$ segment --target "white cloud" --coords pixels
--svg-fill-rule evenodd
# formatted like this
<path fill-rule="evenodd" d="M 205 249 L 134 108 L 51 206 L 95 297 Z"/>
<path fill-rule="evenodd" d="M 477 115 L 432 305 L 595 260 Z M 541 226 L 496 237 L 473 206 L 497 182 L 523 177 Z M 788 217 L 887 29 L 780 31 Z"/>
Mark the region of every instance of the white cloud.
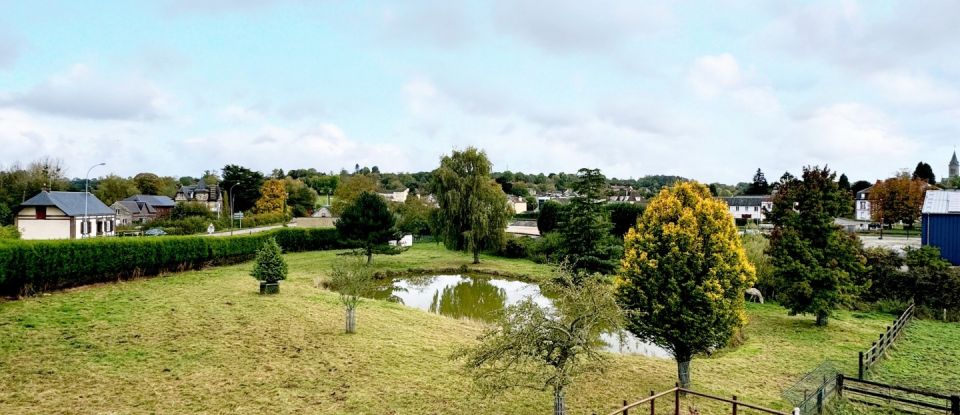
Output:
<path fill-rule="evenodd" d="M 547 2 L 535 0 L 498 0 L 494 7 L 495 21 L 500 28 L 551 51 L 601 51 L 616 47 L 637 38 L 658 33 L 674 19 L 668 6 L 653 2 L 624 2 L 613 0 L 601 0 L 590 2 L 571 0 L 558 0 Z"/>
<path fill-rule="evenodd" d="M 916 73 L 905 71 L 886 71 L 870 75 L 869 81 L 885 99 L 896 104 L 929 109 L 960 108 L 960 92 L 953 86 L 922 73 Z"/>
<path fill-rule="evenodd" d="M 385 8 L 381 14 L 381 29 L 384 40 L 395 41 L 399 40 L 418 43 L 425 43 L 447 48 L 462 46 L 473 38 L 474 34 L 473 23 L 460 3 L 454 2 L 405 2 L 401 8 Z"/>
<path fill-rule="evenodd" d="M 742 70 L 735 57 L 728 53 L 716 55 L 707 55 L 696 59 L 687 74 L 687 81 L 691 88 L 701 97 L 709 100 L 720 97 L 728 97 L 752 112 L 759 114 L 768 114 L 780 112 L 780 105 L 772 89 L 759 81 L 758 77 Z"/>
<path fill-rule="evenodd" d="M 815 160 L 822 164 L 833 164 L 837 162 L 845 164 L 845 168 L 852 168 L 857 171 L 873 171 L 881 175 L 876 170 L 878 164 L 888 166 L 889 170 L 916 163 L 918 143 L 901 132 L 898 125 L 886 114 L 862 104 L 849 102 L 829 105 L 817 109 L 808 116 L 798 120 L 793 127 L 793 142 L 801 145 L 796 148 L 803 148 L 812 165 Z"/>
<path fill-rule="evenodd" d="M 76 64 L 65 73 L 53 76 L 45 82 L 25 92 L 10 94 L 6 99 L 0 99 L 0 105 L 16 106 L 55 115 L 77 118 L 96 119 L 150 119 L 164 116 L 170 111 L 172 103 L 169 96 L 148 80 L 134 76 L 115 78 L 99 73 L 92 68 L 82 64 Z"/>

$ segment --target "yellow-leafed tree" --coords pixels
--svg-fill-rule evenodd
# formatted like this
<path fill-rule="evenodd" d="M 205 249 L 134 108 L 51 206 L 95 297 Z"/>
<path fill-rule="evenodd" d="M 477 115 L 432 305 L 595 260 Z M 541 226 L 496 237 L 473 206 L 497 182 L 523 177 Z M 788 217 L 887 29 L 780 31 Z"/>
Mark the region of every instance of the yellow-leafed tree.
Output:
<path fill-rule="evenodd" d="M 264 182 L 261 188 L 261 196 L 255 204 L 255 212 L 260 214 L 267 213 L 285 213 L 284 209 L 287 197 L 286 188 L 283 180 L 273 179 Z"/>
<path fill-rule="evenodd" d="M 695 182 L 683 182 L 662 191 L 651 201 L 637 224 L 625 237 L 625 250 L 616 284 L 618 301 L 626 314 L 626 328 L 641 339 L 659 345 L 672 353 L 678 364 L 678 376 L 682 386 L 688 387 L 690 383 L 689 363 L 694 355 L 726 346 L 739 328 L 745 324 L 744 291 L 753 285 L 756 277 L 754 267 L 749 263 L 733 220 L 725 203 L 712 197 L 707 187 Z"/>

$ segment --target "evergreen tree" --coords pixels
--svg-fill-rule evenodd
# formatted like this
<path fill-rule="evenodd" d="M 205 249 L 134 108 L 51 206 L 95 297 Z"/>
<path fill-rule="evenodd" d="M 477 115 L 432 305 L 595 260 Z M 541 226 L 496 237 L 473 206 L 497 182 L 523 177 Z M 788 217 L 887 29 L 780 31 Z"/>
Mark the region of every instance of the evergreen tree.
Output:
<path fill-rule="evenodd" d="M 815 314 L 818 326 L 825 325 L 833 309 L 853 298 L 859 289 L 853 280 L 865 271 L 860 242 L 856 235 L 848 234 L 834 223 L 834 218 L 843 214 L 851 202 L 849 194 L 840 190 L 835 180 L 835 175 L 828 168 L 806 167 L 801 180 L 795 179 L 782 183 L 773 201 L 773 208 L 769 216 L 775 227 L 771 237 L 770 253 L 778 280 L 782 285 L 779 290 L 779 301 L 788 308 L 791 315 L 802 314 Z"/>
<path fill-rule="evenodd" d="M 848 178 L 845 174 L 841 174 L 841 175 L 838 180 L 838 187 L 842 190 L 847 191 L 845 192 L 850 192 L 851 188 L 851 185 Z"/>
<path fill-rule="evenodd" d="M 546 200 L 540 208 L 540 212 L 537 219 L 537 226 L 541 235 L 554 231 L 559 225 L 565 212 L 564 206 L 558 202 L 553 200 Z"/>
<path fill-rule="evenodd" d="M 226 165 L 223 169 L 223 181 L 220 186 L 224 191 L 228 192 L 233 188 L 234 195 L 227 195 L 233 199 L 233 208 L 235 212 L 242 212 L 251 210 L 260 198 L 260 191 L 265 179 L 262 173 L 248 169 L 238 165 Z"/>
<path fill-rule="evenodd" d="M 749 262 L 726 204 L 710 196 L 708 189 L 699 183 L 685 182 L 663 190 L 649 204 L 636 227 L 627 232 L 622 267 L 616 281 L 617 298 L 627 317 L 626 328 L 640 338 L 665 348 L 673 354 L 678 364 L 678 376 L 682 387 L 690 386 L 689 363 L 694 355 L 725 346 L 737 330 L 745 324 L 744 291 L 755 283 L 755 270 Z"/>
<path fill-rule="evenodd" d="M 455 151 L 450 155 L 442 158 L 440 167 L 433 172 L 432 189 L 439 205 L 437 218 L 440 229 L 439 235 L 449 249 L 468 250 L 473 253 L 474 263 L 479 263 L 479 254 L 483 249 L 499 246 L 503 239 L 507 222 L 514 212 L 507 204 L 507 199 L 501 188 L 490 176 L 492 166 L 484 152 L 469 146 L 465 151 Z"/>
<path fill-rule="evenodd" d="M 768 195 L 770 192 L 770 187 L 767 181 L 763 172 L 758 168 L 753 178 L 753 180 L 745 192 L 746 195 Z"/>
<path fill-rule="evenodd" d="M 349 243 L 360 246 L 366 255 L 368 265 L 372 260 L 372 255 L 377 251 L 382 252 L 387 251 L 388 242 L 396 238 L 395 219 L 384 199 L 378 194 L 363 191 L 354 202 L 345 208 L 335 225 L 340 237 Z"/>
<path fill-rule="evenodd" d="M 253 268 L 250 275 L 262 282 L 273 283 L 286 279 L 288 272 L 288 266 L 281 254 L 281 249 L 274 238 L 271 237 L 265 241 L 262 247 L 258 250 Z"/>
<path fill-rule="evenodd" d="M 612 271 L 616 265 L 619 243 L 611 234 L 612 225 L 604 207 L 607 196 L 607 182 L 605 176 L 597 169 L 582 168 L 578 171 L 577 180 L 572 187 L 577 196 L 572 199 L 559 229 L 564 238 L 564 247 L 563 254 L 575 270 L 608 273 Z"/>
<path fill-rule="evenodd" d="M 916 180 L 921 180 L 926 182 L 931 185 L 936 185 L 936 177 L 931 166 L 927 163 L 921 161 L 917 165 L 913 173 L 912 178 Z"/>

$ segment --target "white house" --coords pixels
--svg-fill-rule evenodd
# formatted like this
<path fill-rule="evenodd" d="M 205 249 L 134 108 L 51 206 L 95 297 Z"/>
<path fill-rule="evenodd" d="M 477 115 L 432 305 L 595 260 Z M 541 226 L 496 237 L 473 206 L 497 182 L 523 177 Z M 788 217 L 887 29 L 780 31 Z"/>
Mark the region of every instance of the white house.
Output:
<path fill-rule="evenodd" d="M 378 193 L 388 201 L 391 202 L 404 203 L 409 195 L 409 189 L 405 189 L 402 191 L 396 192 Z"/>
<path fill-rule="evenodd" d="M 736 219 L 765 221 L 766 214 L 772 210 L 772 197 L 767 195 L 761 196 L 739 196 L 720 198 L 727 203 L 730 214 Z"/>
<path fill-rule="evenodd" d="M 872 221 L 871 203 L 869 199 L 872 186 L 856 193 L 855 200 L 855 219 L 859 221 Z"/>
<path fill-rule="evenodd" d="M 523 213 L 527 211 L 527 204 L 525 199 L 517 196 L 512 195 L 508 195 L 508 205 L 513 209 L 515 213 Z"/>
<path fill-rule="evenodd" d="M 114 236 L 116 222 L 116 212 L 91 194 L 83 192 L 65 192 L 45 190 L 21 204 L 14 223 L 21 233 L 21 239 L 76 239 L 88 237 Z"/>

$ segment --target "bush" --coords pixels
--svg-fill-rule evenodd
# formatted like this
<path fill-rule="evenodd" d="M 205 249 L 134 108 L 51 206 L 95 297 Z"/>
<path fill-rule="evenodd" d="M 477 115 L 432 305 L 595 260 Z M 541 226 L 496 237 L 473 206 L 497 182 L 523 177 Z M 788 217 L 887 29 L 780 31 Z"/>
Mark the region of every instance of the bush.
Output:
<path fill-rule="evenodd" d="M 767 298 L 776 298 L 776 288 L 779 284 L 776 280 L 773 266 L 770 257 L 767 253 L 770 244 L 768 237 L 758 232 L 754 232 L 748 231 L 741 237 L 746 255 L 751 264 L 755 267 L 757 280 L 755 287 Z"/>
<path fill-rule="evenodd" d="M 288 266 L 281 254 L 281 249 L 276 240 L 272 237 L 265 240 L 262 246 L 257 252 L 255 262 L 251 274 L 255 279 L 268 283 L 274 283 L 286 279 L 288 272 Z"/>
<path fill-rule="evenodd" d="M 274 231 L 233 237 L 181 237 L 99 238 L 79 240 L 39 241 L 3 241 L 0 245 L 0 295 L 23 295 L 89 284 L 199 268 L 205 266 L 239 262 L 251 259 L 268 238 L 275 238 L 279 246 L 286 252 L 351 248 L 339 241 L 335 230 L 286 228 Z"/>
<path fill-rule="evenodd" d="M 11 224 L 7 226 L 0 226 L 0 240 L 16 240 L 20 238 L 20 234 L 17 228 Z"/>
<path fill-rule="evenodd" d="M 528 247 L 532 240 L 531 238 L 508 235 L 505 239 L 505 241 L 502 247 L 498 253 L 498 255 L 508 258 L 526 258 L 528 255 Z"/>
<path fill-rule="evenodd" d="M 174 220 L 179 220 L 192 217 L 205 218 L 213 218 L 213 213 L 206 204 L 199 202 L 178 202 L 172 210 L 170 217 Z"/>
<path fill-rule="evenodd" d="M 543 263 L 552 262 L 558 260 L 557 255 L 562 252 L 563 238 L 558 232 L 549 232 L 534 240 L 527 246 L 528 257 L 532 260 L 538 263 Z"/>

